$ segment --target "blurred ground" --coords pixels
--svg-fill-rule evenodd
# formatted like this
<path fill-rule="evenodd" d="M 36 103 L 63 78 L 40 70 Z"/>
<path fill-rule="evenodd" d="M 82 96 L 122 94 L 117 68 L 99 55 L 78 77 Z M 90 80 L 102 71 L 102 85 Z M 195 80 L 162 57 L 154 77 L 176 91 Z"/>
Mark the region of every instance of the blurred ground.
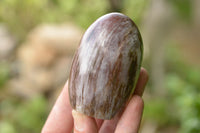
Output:
<path fill-rule="evenodd" d="M 76 49 L 86 28 L 97 18 L 106 13 L 113 11 L 119 11 L 131 17 L 139 27 L 143 38 L 144 48 L 144 55 L 143 66 L 148 70 L 150 77 L 144 96 L 145 105 L 144 116 L 141 128 L 141 133 L 196 133 L 200 132 L 200 85 L 199 81 L 200 77 L 200 63 L 199 59 L 200 55 L 200 37 L 200 12 L 199 8 L 200 4 L 199 0 L 182 0 L 151 0 L 151 1 L 137 0 L 133 1 L 129 0 L 118 1 L 112 0 L 108 1 L 104 0 L 98 0 L 94 2 L 90 0 L 85 1 L 71 0 L 67 1 L 59 0 L 47 0 L 45 1 L 35 0 L 17 2 L 17 0 L 2 0 L 0 3 L 0 104 L 0 133 L 35 133 L 40 131 L 46 119 L 48 114 L 68 77 L 72 59 Z"/>

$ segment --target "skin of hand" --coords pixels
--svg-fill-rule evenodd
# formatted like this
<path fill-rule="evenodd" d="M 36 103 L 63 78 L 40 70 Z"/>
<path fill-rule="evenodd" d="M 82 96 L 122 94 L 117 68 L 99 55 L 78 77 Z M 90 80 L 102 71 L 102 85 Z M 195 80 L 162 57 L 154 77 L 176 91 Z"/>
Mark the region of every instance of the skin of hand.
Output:
<path fill-rule="evenodd" d="M 71 132 L 78 133 L 137 133 L 139 129 L 143 111 L 144 105 L 143 99 L 141 98 L 143 94 L 144 90 L 145 87 L 148 80 L 148 76 L 147 71 L 143 68 L 142 67 L 140 73 L 139 77 L 134 93 L 132 97 L 123 110 L 117 114 L 114 118 L 110 120 L 106 120 L 96 119 L 92 117 L 87 116 L 77 112 L 74 110 L 72 110 L 69 100 L 68 91 L 68 83 L 66 83 L 64 87 L 48 117 L 44 126 L 43 125 L 42 133 L 73 133 Z"/>

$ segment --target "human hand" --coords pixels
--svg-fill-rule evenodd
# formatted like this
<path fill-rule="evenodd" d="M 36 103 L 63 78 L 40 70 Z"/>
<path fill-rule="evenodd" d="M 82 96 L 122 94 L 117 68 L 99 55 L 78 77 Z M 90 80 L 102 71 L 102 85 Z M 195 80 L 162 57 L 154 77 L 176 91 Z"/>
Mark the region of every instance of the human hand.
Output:
<path fill-rule="evenodd" d="M 141 98 L 143 94 L 144 90 L 145 87 L 148 80 L 148 76 L 147 71 L 143 68 L 141 68 L 141 69 L 138 81 L 133 95 L 129 102 L 123 111 L 119 112 L 114 118 L 110 120 L 106 120 L 96 119 L 92 117 L 87 116 L 77 112 L 74 109 L 73 112 L 69 101 L 68 92 L 68 84 L 66 83 L 51 112 L 49 115 L 47 120 L 42 130 L 42 133 L 72 133 L 74 128 L 74 133 L 115 133 L 136 133 L 138 132 L 142 116 L 144 104 L 142 98 Z"/>

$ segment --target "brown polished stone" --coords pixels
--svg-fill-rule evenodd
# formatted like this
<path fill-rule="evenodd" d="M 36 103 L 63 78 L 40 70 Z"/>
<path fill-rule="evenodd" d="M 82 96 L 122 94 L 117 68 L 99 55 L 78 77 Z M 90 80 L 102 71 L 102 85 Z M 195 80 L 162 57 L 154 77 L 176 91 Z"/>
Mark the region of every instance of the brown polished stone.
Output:
<path fill-rule="evenodd" d="M 137 81 L 140 70 L 143 53 L 143 46 L 141 36 L 137 27 L 133 21 L 128 17 L 122 14 L 118 13 L 111 13 L 101 17 L 94 22 L 87 30 L 84 35 L 77 50 L 72 63 L 68 87 L 71 105 L 73 109 L 86 115 L 101 119 L 111 119 L 125 104 L 133 92 Z"/>

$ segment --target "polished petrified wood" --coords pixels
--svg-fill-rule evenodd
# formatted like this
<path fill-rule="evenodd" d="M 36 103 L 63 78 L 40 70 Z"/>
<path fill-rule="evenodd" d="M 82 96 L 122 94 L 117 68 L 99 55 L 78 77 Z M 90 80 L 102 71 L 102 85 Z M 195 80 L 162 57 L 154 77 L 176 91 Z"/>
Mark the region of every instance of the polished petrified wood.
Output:
<path fill-rule="evenodd" d="M 78 49 L 75 55 L 72 63 L 68 86 L 69 90 L 70 103 L 73 109 L 86 115 L 102 119 L 111 119 L 125 104 L 130 97 L 134 90 L 138 77 L 140 70 L 143 53 L 143 46 L 141 36 L 137 27 L 133 21 L 128 17 L 122 14 L 118 13 L 111 13 L 101 17 L 94 22 L 87 30 L 83 36 Z"/>

